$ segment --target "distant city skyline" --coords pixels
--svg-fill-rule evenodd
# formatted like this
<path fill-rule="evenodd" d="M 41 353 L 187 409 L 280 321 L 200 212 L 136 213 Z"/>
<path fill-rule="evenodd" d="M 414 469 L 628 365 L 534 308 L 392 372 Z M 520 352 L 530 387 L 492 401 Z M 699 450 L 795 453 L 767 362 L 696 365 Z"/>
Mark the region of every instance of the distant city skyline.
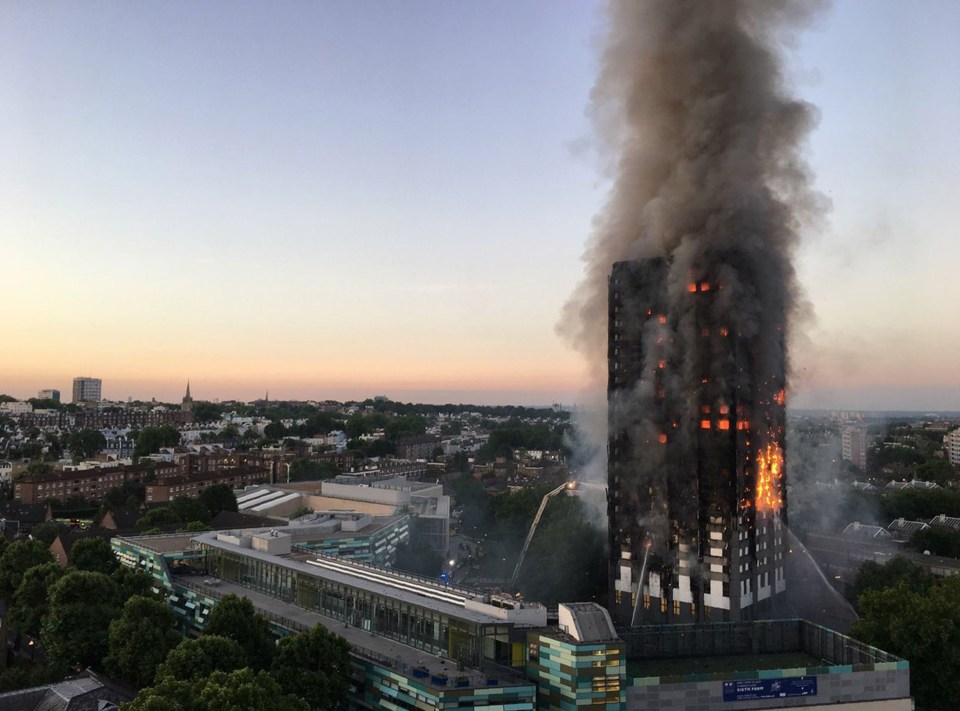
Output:
<path fill-rule="evenodd" d="M 6 299 L 0 355 L 0 391 L 25 399 L 48 387 L 66 393 L 79 373 L 103 379 L 104 398 L 179 401 L 189 377 L 195 399 L 358 399 L 381 393 L 402 401 L 537 404 L 584 402 L 590 369 L 553 331 L 563 304 L 582 274 L 581 256 L 609 184 L 593 147 L 587 110 L 604 20 L 601 2 L 458 4 L 424 1 L 404 4 L 336 3 L 278 8 L 261 3 L 143 4 L 11 3 L 0 8 L 0 181 L 0 238 Z M 960 410 L 960 331 L 948 316 L 960 293 L 953 267 L 960 257 L 952 208 L 960 181 L 960 145 L 953 139 L 960 115 L 956 3 L 837 0 L 788 54 L 797 94 L 820 109 L 808 153 L 818 189 L 833 205 L 826 225 L 806 237 L 796 265 L 814 316 L 797 332 L 792 351 L 791 406 L 812 408 Z"/>

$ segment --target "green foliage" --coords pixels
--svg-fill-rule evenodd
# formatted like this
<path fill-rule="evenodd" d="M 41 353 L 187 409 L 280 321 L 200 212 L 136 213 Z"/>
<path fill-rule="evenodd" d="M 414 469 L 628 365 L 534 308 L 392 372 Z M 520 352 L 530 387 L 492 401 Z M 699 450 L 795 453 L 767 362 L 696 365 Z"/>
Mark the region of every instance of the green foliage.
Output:
<path fill-rule="evenodd" d="M 310 707 L 303 701 L 292 695 L 285 694 L 279 684 L 265 671 L 255 672 L 248 667 L 228 673 L 217 671 L 193 683 L 168 679 L 163 680 L 156 686 L 145 689 L 131 702 L 122 706 L 122 711 L 307 711 Z"/>
<path fill-rule="evenodd" d="M 158 666 L 181 641 L 182 637 L 175 629 L 176 622 L 173 612 L 161 601 L 146 597 L 134 596 L 127 599 L 120 616 L 110 624 L 108 654 L 104 661 L 107 669 L 111 674 L 139 688 L 149 685 L 153 682 Z"/>
<path fill-rule="evenodd" d="M 192 412 L 192 418 L 195 422 L 202 423 L 206 423 L 218 421 L 221 417 L 224 411 L 223 405 L 207 402 L 194 402 Z"/>
<path fill-rule="evenodd" d="M 929 519 L 941 514 L 954 517 L 960 516 L 960 490 L 948 489 L 932 490 L 906 490 L 893 493 L 885 493 L 879 496 L 880 520 L 887 523 L 896 518 L 904 518 L 910 520 Z"/>
<path fill-rule="evenodd" d="M 193 521 L 188 523 L 184 529 L 178 529 L 187 532 L 199 532 L 211 530 L 208 525 L 201 521 Z"/>
<path fill-rule="evenodd" d="M 30 536 L 34 539 L 41 542 L 48 548 L 58 536 L 69 529 L 64 523 L 52 519 L 43 522 L 33 527 L 30 532 Z"/>
<path fill-rule="evenodd" d="M 119 589 L 116 583 L 104 573 L 74 570 L 67 573 L 50 589 L 48 614 L 44 617 L 41 629 L 41 637 L 46 655 L 52 666 L 63 668 L 98 667 L 108 650 L 108 630 L 110 624 L 120 611 Z"/>
<path fill-rule="evenodd" d="M 7 546 L 0 557 L 0 599 L 10 602 L 14 593 L 20 585 L 26 571 L 35 566 L 54 561 L 43 542 L 37 541 L 15 541 Z"/>
<path fill-rule="evenodd" d="M 563 434 L 566 429 L 562 426 L 551 426 L 546 423 L 529 424 L 516 419 L 512 419 L 504 425 L 498 426 L 490 431 L 488 441 L 477 454 L 478 460 L 489 461 L 498 456 L 512 457 L 512 450 L 517 448 L 554 451 L 563 449 Z"/>
<path fill-rule="evenodd" d="M 301 506 L 290 513 L 289 518 L 292 520 L 313 513 L 313 509 L 309 507 L 305 506 Z"/>
<path fill-rule="evenodd" d="M 291 463 L 289 471 L 290 481 L 309 481 L 326 479 L 334 477 L 341 473 L 338 467 L 331 462 L 319 461 L 314 461 L 304 458 L 300 458 Z"/>
<path fill-rule="evenodd" d="M 145 572 L 124 566 L 120 566 L 110 577 L 119 589 L 119 599 L 125 600 L 133 596 L 154 597 L 153 588 L 157 583 Z"/>
<path fill-rule="evenodd" d="M 920 480 L 934 482 L 942 486 L 946 486 L 957 480 L 957 473 L 955 469 L 948 461 L 941 459 L 931 459 L 918 465 L 915 470 L 915 477 Z"/>
<path fill-rule="evenodd" d="M 60 670 L 39 664 L 24 664 L 7 667 L 0 672 L 0 692 L 36 687 L 61 680 L 63 676 Z"/>
<path fill-rule="evenodd" d="M 64 404 L 51 398 L 28 398 L 27 402 L 28 402 L 33 406 L 35 410 L 39 409 L 50 410 L 60 410 L 64 408 Z"/>
<path fill-rule="evenodd" d="M 881 564 L 871 561 L 867 561 L 863 563 L 853 583 L 847 586 L 846 598 L 855 606 L 859 606 L 859 599 L 866 593 L 872 591 L 881 591 L 902 584 L 912 591 L 924 593 L 933 585 L 935 578 L 923 568 L 900 556 L 896 556 L 885 564 Z"/>
<path fill-rule="evenodd" d="M 256 670 L 269 667 L 274 647 L 267 620 L 256 612 L 249 598 L 240 598 L 233 594 L 227 594 L 215 605 L 204 628 L 205 634 L 227 637 L 237 642 L 245 652 L 248 665 Z"/>
<path fill-rule="evenodd" d="M 33 637 L 39 637 L 43 618 L 47 614 L 49 590 L 65 573 L 65 569 L 55 562 L 48 562 L 29 568 L 24 574 L 21 582 L 13 596 L 13 601 L 10 607 L 8 620 L 11 627 Z"/>
<path fill-rule="evenodd" d="M 525 538 L 527 534 L 544 495 L 554 487 L 548 486 L 537 486 L 503 494 L 493 498 L 493 507 L 495 527 L 493 535 L 500 540 L 516 542 L 519 546 Z"/>
<path fill-rule="evenodd" d="M 604 603 L 607 561 L 604 534 L 588 520 L 586 508 L 578 497 L 560 495 L 550 500 L 532 541 L 519 576 L 518 585 L 525 597 L 537 600 L 551 606 L 567 600 L 594 600 Z"/>
<path fill-rule="evenodd" d="M 910 546 L 920 552 L 928 551 L 933 555 L 955 558 L 960 558 L 960 532 L 948 529 L 931 527 L 917 532 L 911 537 Z"/>
<path fill-rule="evenodd" d="M 100 431 L 92 429 L 82 429 L 68 436 L 66 442 L 67 447 L 70 451 L 74 461 L 78 461 L 92 458 L 97 455 L 100 451 L 106 447 L 106 440 L 104 436 Z"/>
<path fill-rule="evenodd" d="M 69 555 L 71 566 L 79 570 L 83 570 L 102 573 L 109 575 L 119 569 L 119 563 L 110 544 L 106 539 L 98 537 L 90 537 L 78 540 L 74 543 Z"/>
<path fill-rule="evenodd" d="M 393 441 L 406 437 L 417 436 L 423 435 L 426 431 L 427 421 L 423 415 L 413 413 L 405 415 L 388 420 L 384 428 L 386 439 Z"/>
<path fill-rule="evenodd" d="M 919 707 L 931 709 L 952 709 L 960 695 L 960 675 L 956 674 L 960 666 L 960 578 L 949 577 L 938 582 L 925 591 L 918 591 L 901 580 L 896 586 L 869 590 L 860 599 L 861 619 L 855 622 L 850 635 L 864 642 L 901 656 L 910 662 L 911 691 Z"/>
<path fill-rule="evenodd" d="M 177 523 L 182 520 L 170 506 L 164 506 L 149 510 L 145 515 L 138 519 L 136 525 L 138 529 L 148 528 L 165 524 Z M 158 534 L 161 529 L 157 529 Z"/>
<path fill-rule="evenodd" d="M 236 426 L 231 424 L 222 429 L 217 436 L 218 440 L 228 444 L 235 442 L 240 438 L 240 433 Z"/>
<path fill-rule="evenodd" d="M 208 507 L 198 499 L 180 496 L 176 498 L 167 505 L 175 516 L 177 522 L 201 521 L 208 522 L 211 517 Z M 232 498 L 232 491 L 230 494 L 235 506 L 235 499 Z M 218 497 L 214 494 L 214 500 Z"/>
<path fill-rule="evenodd" d="M 223 484 L 217 484 L 207 487 L 201 492 L 198 498 L 199 503 L 206 507 L 208 515 L 207 522 L 222 511 L 229 511 L 234 512 L 238 511 L 238 506 L 236 498 L 230 486 Z"/>
<path fill-rule="evenodd" d="M 246 666 L 246 654 L 237 642 L 232 639 L 220 636 L 205 634 L 199 638 L 182 641 L 176 648 L 172 649 L 157 670 L 156 676 L 157 680 L 196 681 L 209 675 L 215 671 L 230 672 Z"/>
<path fill-rule="evenodd" d="M 279 440 L 287 434 L 287 429 L 279 422 L 271 422 L 264 427 L 264 437 L 271 440 Z"/>
<path fill-rule="evenodd" d="M 104 495 L 103 502 L 101 509 L 104 513 L 108 510 L 113 511 L 120 509 L 129 509 L 138 508 L 145 500 L 145 486 L 142 482 L 128 481 L 117 487 L 112 488 Z"/>
<path fill-rule="evenodd" d="M 25 476 L 34 476 L 50 474 L 54 472 L 54 468 L 50 463 L 36 461 L 28 464 L 25 471 Z"/>
<path fill-rule="evenodd" d="M 458 506 L 462 508 L 460 522 L 461 530 L 466 536 L 479 537 L 487 533 L 493 524 L 493 504 L 490 495 L 485 491 L 481 482 L 472 476 L 462 475 L 451 484 L 451 489 Z"/>
<path fill-rule="evenodd" d="M 345 639 L 327 630 L 318 624 L 310 630 L 280 640 L 271 667 L 271 674 L 284 690 L 304 700 L 314 709 L 333 709 L 342 707 L 346 701 L 349 688 L 350 666 L 349 645 Z"/>
<path fill-rule="evenodd" d="M 161 448 L 175 446 L 180 444 L 181 438 L 179 431 L 171 425 L 163 425 L 159 427 L 146 427 L 138 432 L 133 455 L 135 459 L 159 452 Z"/>

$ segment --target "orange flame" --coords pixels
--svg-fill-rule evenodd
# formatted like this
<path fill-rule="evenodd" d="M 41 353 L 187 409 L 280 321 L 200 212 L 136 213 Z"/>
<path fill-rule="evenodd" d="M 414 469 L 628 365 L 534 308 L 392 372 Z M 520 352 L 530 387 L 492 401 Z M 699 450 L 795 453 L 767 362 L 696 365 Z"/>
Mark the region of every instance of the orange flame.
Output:
<path fill-rule="evenodd" d="M 776 443 L 769 443 L 765 449 L 759 451 L 757 456 L 756 505 L 758 510 L 764 510 L 777 511 L 782 505 L 782 500 L 780 489 L 784 461 L 782 449 Z"/>

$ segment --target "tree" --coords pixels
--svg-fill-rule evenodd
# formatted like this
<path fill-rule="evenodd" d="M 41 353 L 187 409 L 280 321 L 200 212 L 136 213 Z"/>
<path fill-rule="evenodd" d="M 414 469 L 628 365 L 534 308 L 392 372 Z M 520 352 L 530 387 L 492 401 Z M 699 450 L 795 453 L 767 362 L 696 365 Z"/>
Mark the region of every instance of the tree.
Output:
<path fill-rule="evenodd" d="M 194 681 L 210 675 L 214 671 L 231 672 L 246 666 L 246 653 L 235 640 L 220 636 L 205 634 L 199 638 L 182 641 L 176 648 L 172 649 L 157 670 L 156 680 Z"/>
<path fill-rule="evenodd" d="M 218 404 L 207 402 L 195 402 L 193 406 L 193 421 L 200 423 L 207 423 L 217 421 L 221 418 L 224 408 Z"/>
<path fill-rule="evenodd" d="M 163 425 L 159 427 L 146 427 L 137 433 L 133 457 L 136 458 L 159 452 L 161 448 L 176 446 L 181 442 L 181 436 L 178 430 L 170 425 Z"/>
<path fill-rule="evenodd" d="M 208 522 L 210 518 L 210 514 L 208 508 L 202 502 L 197 499 L 182 496 L 174 499 L 168 506 L 178 522 L 201 521 Z"/>
<path fill-rule="evenodd" d="M 859 605 L 859 600 L 867 591 L 880 591 L 896 586 L 901 583 L 907 586 L 910 590 L 923 593 L 931 587 L 934 581 L 933 576 L 921 567 L 900 556 L 896 556 L 883 565 L 872 561 L 866 561 L 862 564 L 854 581 L 848 587 L 846 591 L 846 597 L 855 607 Z"/>
<path fill-rule="evenodd" d="M 942 459 L 932 459 L 917 466 L 915 472 L 916 479 L 934 482 L 943 486 L 947 486 L 957 479 L 957 472 L 949 462 Z"/>
<path fill-rule="evenodd" d="M 54 468 L 50 463 L 36 461 L 29 463 L 25 471 L 26 476 L 36 476 L 49 474 L 54 472 Z"/>
<path fill-rule="evenodd" d="M 881 590 L 868 590 L 860 599 L 861 619 L 854 624 L 850 634 L 857 639 L 903 657 L 910 662 L 911 690 L 916 699 L 918 707 L 933 709 L 953 709 L 960 694 L 960 676 L 956 672 L 960 665 L 960 579 L 948 576 L 923 592 L 910 588 L 905 581 Z"/>
<path fill-rule="evenodd" d="M 100 431 L 92 429 L 82 429 L 70 435 L 67 440 L 67 446 L 70 451 L 74 461 L 78 461 L 91 458 L 97 455 L 100 451 L 106 447 L 106 439 Z"/>
<path fill-rule="evenodd" d="M 131 509 L 139 507 L 145 500 L 145 486 L 142 482 L 128 481 L 117 487 L 113 487 L 104 495 L 101 509 L 104 513 L 108 510 L 113 511 L 120 509 Z"/>
<path fill-rule="evenodd" d="M 327 709 L 340 708 L 346 701 L 349 689 L 350 647 L 344 638 L 330 632 L 318 623 L 310 630 L 280 640 L 271 667 L 271 674 L 284 690 L 293 694 L 306 701 L 315 709 Z"/>
<path fill-rule="evenodd" d="M 153 589 L 157 584 L 153 578 L 141 570 L 120 566 L 110 577 L 117 586 L 120 600 L 125 600 L 132 596 L 156 597 Z"/>
<path fill-rule="evenodd" d="M 217 671 L 194 682 L 180 681 L 168 678 L 153 687 L 146 688 L 131 702 L 122 708 L 127 711 L 309 711 L 308 704 L 292 695 L 285 694 L 279 684 L 265 671 L 256 672 L 248 667 L 228 673 Z"/>
<path fill-rule="evenodd" d="M 313 513 L 313 509 L 309 507 L 305 506 L 300 506 L 289 514 L 289 519 L 292 520 Z"/>
<path fill-rule="evenodd" d="M 69 529 L 67 525 L 53 519 L 43 522 L 33 527 L 30 532 L 31 537 L 49 547 L 58 536 L 65 531 Z"/>
<path fill-rule="evenodd" d="M 74 570 L 67 573 L 50 589 L 48 614 L 44 618 L 41 628 L 41 637 L 47 657 L 52 665 L 64 668 L 99 666 L 108 649 L 108 630 L 110 624 L 119 612 L 119 591 L 116 583 L 104 573 Z"/>
<path fill-rule="evenodd" d="M 13 601 L 9 613 L 9 624 L 14 628 L 33 637 L 39 637 L 43 618 L 48 611 L 49 590 L 67 571 L 55 562 L 47 562 L 28 569 L 24 574 L 21 582 L 13 596 Z"/>
<path fill-rule="evenodd" d="M 0 599 L 11 603 L 13 594 L 21 583 L 25 572 L 34 566 L 53 561 L 52 557 L 45 545 L 39 541 L 15 541 L 7 546 L 0 557 Z"/>
<path fill-rule="evenodd" d="M 111 574 L 119 568 L 119 563 L 110 544 L 106 539 L 98 537 L 90 537 L 78 540 L 74 543 L 69 555 L 71 564 L 75 569 Z"/>
<path fill-rule="evenodd" d="M 936 527 L 928 527 L 913 534 L 910 540 L 910 546 L 916 550 L 923 552 L 928 551 L 933 555 L 955 558 L 960 558 L 960 532 L 954 530 Z"/>
<path fill-rule="evenodd" d="M 147 511 L 146 514 L 137 520 L 136 525 L 138 529 L 148 528 L 163 524 L 174 523 L 181 521 L 176 512 L 169 506 L 163 506 Z"/>
<path fill-rule="evenodd" d="M 209 516 L 207 520 L 211 519 L 222 511 L 229 511 L 234 512 L 238 511 L 238 506 L 236 498 L 231 488 L 225 484 L 217 484 L 207 487 L 199 494 L 199 502 L 207 509 Z"/>
<path fill-rule="evenodd" d="M 304 458 L 300 458 L 291 463 L 289 470 L 289 477 L 291 481 L 306 481 L 326 479 L 334 477 L 341 473 L 338 467 L 334 464 L 330 462 L 320 461 L 315 461 Z"/>
<path fill-rule="evenodd" d="M 233 594 L 228 594 L 217 603 L 211 612 L 204 628 L 204 634 L 223 636 L 234 640 L 243 648 L 249 666 L 256 669 L 263 669 L 269 666 L 274 647 L 267 620 L 256 612 L 251 601 L 247 598 L 241 598 Z"/>
<path fill-rule="evenodd" d="M 148 597 L 132 596 L 124 604 L 121 615 L 110 624 L 109 631 L 108 654 L 104 661 L 108 672 L 140 688 L 152 684 L 156 674 L 158 666 L 181 641 L 182 637 L 175 629 L 176 622 L 173 612 L 162 602 Z"/>

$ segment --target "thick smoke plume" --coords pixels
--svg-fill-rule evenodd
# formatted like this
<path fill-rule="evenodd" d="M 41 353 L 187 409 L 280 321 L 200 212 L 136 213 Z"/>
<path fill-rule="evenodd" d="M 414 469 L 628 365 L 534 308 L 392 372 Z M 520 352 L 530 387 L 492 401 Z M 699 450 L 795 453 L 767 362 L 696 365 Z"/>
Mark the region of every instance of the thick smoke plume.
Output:
<path fill-rule="evenodd" d="M 558 330 L 588 357 L 598 383 L 605 379 L 607 336 L 607 281 L 614 261 L 666 256 L 670 261 L 670 298 L 679 302 L 692 276 L 722 279 L 727 290 L 716 306 L 726 312 L 717 316 L 746 336 L 769 334 L 757 368 L 770 373 L 783 358 L 784 329 L 800 303 L 792 259 L 803 223 L 821 210 L 821 200 L 811 189 L 811 174 L 801 155 L 802 141 L 817 119 L 814 107 L 790 96 L 782 65 L 782 51 L 822 4 L 808 0 L 610 0 L 609 25 L 599 77 L 592 94 L 591 111 L 613 184 L 585 253 L 586 275 L 567 304 Z"/>
<path fill-rule="evenodd" d="M 608 337 L 608 282 L 614 262 L 660 258 L 665 266 L 661 319 L 624 327 L 644 344 L 638 379 L 629 391 L 614 392 L 605 421 L 611 432 L 593 430 L 584 437 L 595 441 L 594 457 L 581 476 L 604 482 L 606 439 L 625 433 L 643 455 L 633 460 L 632 483 L 622 485 L 627 514 L 634 516 L 634 546 L 646 535 L 660 554 L 669 535 L 668 499 L 674 502 L 676 521 L 696 521 L 696 472 L 690 468 L 671 469 L 663 443 L 669 435 L 672 453 L 695 451 L 700 402 L 746 403 L 741 417 L 751 421 L 749 442 L 761 470 L 764 452 L 783 453 L 783 389 L 786 383 L 788 327 L 802 305 L 792 260 L 803 226 L 819 217 L 824 202 L 812 189 L 811 174 L 802 156 L 803 141 L 817 120 L 814 107 L 791 96 L 781 57 L 798 32 L 824 4 L 807 0 L 610 0 L 601 70 L 592 94 L 591 112 L 613 185 L 585 253 L 586 275 L 566 305 L 559 329 L 587 358 L 598 386 L 606 382 Z M 707 351 L 698 336 L 730 333 L 729 350 Z M 759 508 L 763 488 L 759 472 L 747 484 L 748 503 Z M 769 498 L 778 509 L 784 501 L 778 480 Z M 696 301 L 689 293 L 710 290 L 710 299 Z"/>

